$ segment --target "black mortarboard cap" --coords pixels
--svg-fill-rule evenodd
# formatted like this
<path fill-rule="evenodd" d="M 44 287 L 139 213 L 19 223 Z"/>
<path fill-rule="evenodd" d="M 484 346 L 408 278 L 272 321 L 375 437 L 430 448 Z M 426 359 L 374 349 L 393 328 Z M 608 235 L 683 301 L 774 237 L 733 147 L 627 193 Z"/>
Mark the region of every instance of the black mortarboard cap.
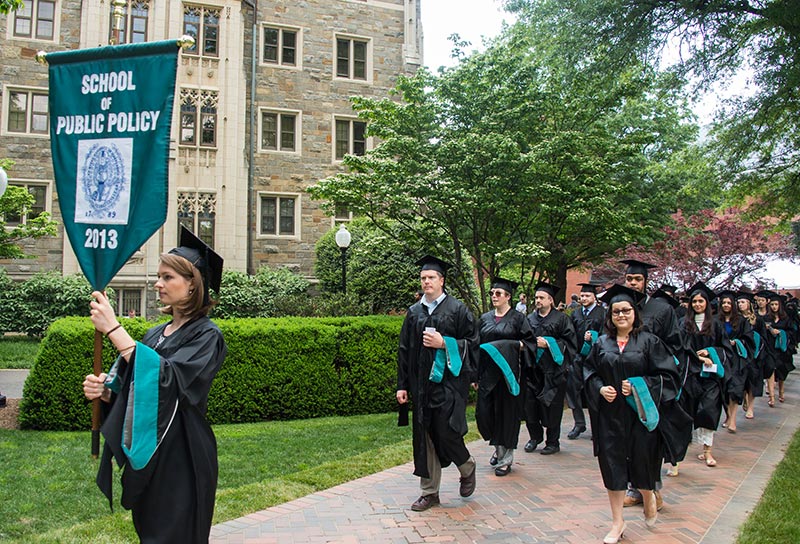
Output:
<path fill-rule="evenodd" d="M 600 299 L 610 307 L 613 303 L 626 300 L 635 305 L 646 296 L 642 293 L 620 284 L 615 284 L 605 292 Z"/>
<path fill-rule="evenodd" d="M 652 293 L 651 298 L 657 298 L 663 300 L 671 306 L 671 307 L 676 308 L 680 305 L 680 302 L 669 292 L 662 286 L 654 292 Z"/>
<path fill-rule="evenodd" d="M 668 284 L 664 283 L 658 289 L 668 294 L 672 297 L 674 298 L 677 292 L 677 287 L 673 285 Z"/>
<path fill-rule="evenodd" d="M 716 295 L 718 299 L 727 298 L 731 299 L 732 300 L 736 300 L 737 297 L 736 292 L 730 289 L 726 289 L 719 291 Z"/>
<path fill-rule="evenodd" d="M 771 292 L 770 296 L 767 298 L 771 301 L 776 300 L 780 301 L 784 303 L 786 299 L 786 297 L 780 294 L 775 292 Z"/>
<path fill-rule="evenodd" d="M 543 281 L 539 281 L 534 288 L 534 292 L 541 291 L 547 292 L 551 297 L 555 297 L 558 292 L 560 291 L 560 287 L 553 285 Z"/>
<path fill-rule="evenodd" d="M 580 291 L 583 292 L 588 292 L 596 295 L 599 287 L 597 284 L 587 283 L 580 283 L 578 284 L 581 288 Z"/>
<path fill-rule="evenodd" d="M 491 288 L 497 288 L 502 289 L 509 293 L 509 294 L 513 294 L 514 290 L 518 287 L 519 283 L 509 280 L 497 277 L 492 281 Z"/>
<path fill-rule="evenodd" d="M 762 289 L 755 293 L 755 296 L 757 296 L 768 299 L 773 295 L 776 294 L 769 290 Z"/>
<path fill-rule="evenodd" d="M 699 293 L 709 302 L 713 301 L 717 297 L 713 290 L 708 287 L 704 282 L 698 280 L 687 292 L 689 293 L 690 299 Z"/>
<path fill-rule="evenodd" d="M 204 282 L 204 305 L 208 305 L 210 301 L 209 296 L 209 287 L 219 293 L 222 278 L 223 260 L 214 250 L 188 229 L 182 225 L 180 235 L 179 247 L 172 249 L 168 253 L 186 258 L 191 263 L 199 270 Z"/>
<path fill-rule="evenodd" d="M 421 271 L 428 270 L 434 270 L 445 276 L 447 271 L 451 266 L 450 264 L 433 256 L 427 255 L 419 259 L 415 264 L 421 267 Z"/>
<path fill-rule="evenodd" d="M 632 259 L 625 259 L 618 262 L 628 265 L 626 269 L 625 274 L 641 274 L 647 277 L 649 268 L 656 268 L 656 265 L 651 264 L 643 262 L 638 260 Z"/>
<path fill-rule="evenodd" d="M 746 299 L 750 301 L 752 304 L 754 297 L 753 293 L 749 290 L 740 289 L 736 294 L 737 301 L 739 299 Z"/>

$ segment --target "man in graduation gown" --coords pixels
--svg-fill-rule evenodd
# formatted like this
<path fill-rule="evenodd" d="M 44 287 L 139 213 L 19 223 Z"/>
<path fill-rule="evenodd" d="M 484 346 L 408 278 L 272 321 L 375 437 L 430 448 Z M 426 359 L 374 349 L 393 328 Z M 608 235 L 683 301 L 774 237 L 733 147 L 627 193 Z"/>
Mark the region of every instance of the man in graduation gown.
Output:
<path fill-rule="evenodd" d="M 625 276 L 625 286 L 646 295 L 638 304 L 643 325 L 642 329 L 654 334 L 663 342 L 670 354 L 676 357 L 680 364 L 679 371 L 684 376 L 683 355 L 683 344 L 677 318 L 671 305 L 662 298 L 648 296 L 646 289 L 649 269 L 655 268 L 655 265 L 632 259 L 620 261 L 626 265 Z M 675 402 L 674 404 L 664 408 L 666 420 L 663 425 L 665 429 L 669 426 L 675 431 L 668 433 L 673 439 L 667 438 L 666 452 L 685 451 L 691 438 L 691 425 L 685 414 Z M 641 495 L 636 489 L 629 489 L 624 501 L 624 506 L 632 506 L 643 502 Z M 661 484 L 659 479 L 655 492 L 659 511 L 663 505 L 663 499 L 660 492 Z M 682 459 L 675 459 L 670 453 L 668 461 L 676 463 Z"/>
<path fill-rule="evenodd" d="M 567 380 L 567 369 L 577 349 L 575 331 L 568 316 L 554 308 L 554 297 L 561 288 L 544 282 L 539 282 L 535 288 L 535 310 L 527 317 L 536 337 L 537 351 L 535 362 L 525 370 L 525 412 L 526 424 L 530 437 L 524 448 L 526 452 L 532 452 L 545 439 L 544 428 L 546 428 L 545 448 L 539 453 L 546 455 L 557 453 L 560 449 L 560 431 Z"/>
<path fill-rule="evenodd" d="M 434 257 L 425 256 L 416 263 L 421 266 L 420 279 L 424 296 L 408 310 L 401 330 L 398 357 L 397 401 L 402 406 L 412 400 L 414 468 L 414 474 L 421 478 L 421 496 L 410 506 L 413 511 L 423 511 L 438 504 L 442 468 L 455 463 L 461 476 L 459 492 L 462 497 L 469 497 L 475 490 L 476 463 L 466 447 L 463 437 L 467 433 L 466 408 L 470 383 L 475 381 L 475 353 L 479 344 L 479 332 L 473 315 L 465 305 L 444 291 L 445 277 L 449 264 Z"/>
<path fill-rule="evenodd" d="M 571 315 L 572 322 L 576 333 L 578 351 L 570 366 L 567 381 L 566 399 L 573 414 L 574 426 L 566 437 L 571 440 L 577 439 L 586 429 L 586 421 L 583 409 L 584 405 L 583 396 L 583 360 L 588 354 L 591 347 L 603 332 L 605 317 L 605 310 L 597 302 L 597 286 L 590 283 L 580 283 L 581 291 L 579 296 L 580 308 L 575 310 Z"/>

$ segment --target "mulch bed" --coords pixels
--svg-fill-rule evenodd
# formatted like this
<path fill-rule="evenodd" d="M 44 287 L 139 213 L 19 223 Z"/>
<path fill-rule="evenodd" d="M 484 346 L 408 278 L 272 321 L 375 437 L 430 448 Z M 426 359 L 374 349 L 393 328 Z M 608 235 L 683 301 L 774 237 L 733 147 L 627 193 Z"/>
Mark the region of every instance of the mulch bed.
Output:
<path fill-rule="evenodd" d="M 7 399 L 7 406 L 0 408 L 0 429 L 19 429 L 18 419 L 20 399 Z"/>

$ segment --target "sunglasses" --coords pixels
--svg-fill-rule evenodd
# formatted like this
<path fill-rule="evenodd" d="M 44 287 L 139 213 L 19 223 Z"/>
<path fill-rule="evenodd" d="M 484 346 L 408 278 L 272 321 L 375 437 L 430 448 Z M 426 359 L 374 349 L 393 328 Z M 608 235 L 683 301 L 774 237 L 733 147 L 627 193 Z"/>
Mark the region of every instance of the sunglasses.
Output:
<path fill-rule="evenodd" d="M 506 295 L 506 292 L 502 290 L 493 290 L 489 292 L 491 296 L 496 296 L 498 297 Z"/>
<path fill-rule="evenodd" d="M 626 316 L 630 315 L 633 311 L 633 308 L 628 307 L 630 308 L 618 309 L 612 310 L 611 312 L 613 316 Z"/>

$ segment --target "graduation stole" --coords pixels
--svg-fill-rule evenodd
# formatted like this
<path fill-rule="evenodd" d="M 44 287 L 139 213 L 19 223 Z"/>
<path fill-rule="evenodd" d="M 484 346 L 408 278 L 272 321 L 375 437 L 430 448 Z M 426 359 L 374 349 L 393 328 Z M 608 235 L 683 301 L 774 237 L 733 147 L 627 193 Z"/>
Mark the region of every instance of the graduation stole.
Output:
<path fill-rule="evenodd" d="M 499 368 L 504 376 L 509 392 L 514 396 L 518 396 L 520 392 L 520 387 L 510 366 L 505 358 L 495 346 L 490 343 L 484 343 L 479 346 L 479 348 L 485 351 Z"/>
<path fill-rule="evenodd" d="M 709 357 L 716 366 L 716 370 L 715 374 L 720 378 L 724 378 L 724 368 L 722 364 L 716 347 L 711 347 L 705 348 L 709 352 Z M 705 371 L 701 367 L 700 376 L 706 378 L 711 376 L 711 374 Z"/>
<path fill-rule="evenodd" d="M 653 431 L 657 426 L 659 422 L 659 412 L 645 381 L 643 377 L 633 377 L 628 379 L 631 385 L 631 394 L 624 398 L 627 403 L 637 414 L 641 423 L 646 427 L 648 431 Z"/>
<path fill-rule="evenodd" d="M 754 361 L 758 357 L 761 351 L 762 345 L 762 341 L 761 336 L 758 332 L 753 331 L 754 342 L 755 348 L 753 355 Z"/>
<path fill-rule="evenodd" d="M 681 377 L 681 384 L 676 395 L 675 400 L 679 400 L 681 396 L 683 389 L 683 387 L 685 383 L 686 375 L 682 376 Z M 680 362 L 676 355 L 675 357 L 673 354 L 673 359 L 676 365 L 676 366 L 680 368 Z M 685 374 L 688 373 L 688 364 L 686 370 Z"/>
<path fill-rule="evenodd" d="M 152 457 L 158 447 L 158 412 L 159 392 L 160 358 L 156 351 L 137 341 L 133 359 L 132 376 L 124 423 L 121 447 L 127 458 L 131 467 L 135 470 L 139 470 L 145 467 Z"/>
<path fill-rule="evenodd" d="M 589 330 L 591 337 L 591 341 L 587 341 L 585 340 L 581 349 L 580 354 L 582 356 L 586 356 L 588 355 L 592 345 L 596 342 L 599 336 L 598 332 L 593 330 Z"/>
<path fill-rule="evenodd" d="M 747 358 L 748 356 L 747 350 L 745 346 L 741 340 L 739 339 L 734 339 L 733 341 L 736 348 L 736 350 L 739 356 L 743 358 Z"/>
<path fill-rule="evenodd" d="M 462 361 L 459 350 L 457 341 L 454 337 L 444 336 L 445 348 L 437 349 L 433 365 L 429 376 L 429 380 L 435 383 L 441 383 L 444 376 L 444 370 L 446 366 L 454 376 L 458 377 L 462 367 Z"/>
<path fill-rule="evenodd" d="M 788 348 L 787 334 L 784 330 L 778 329 L 779 334 L 775 338 L 775 348 L 783 352 L 786 352 Z"/>
<path fill-rule="evenodd" d="M 548 336 L 541 337 L 545 340 L 548 345 L 548 348 L 552 356 L 554 361 L 560 366 L 562 365 L 564 360 L 564 356 L 557 342 L 554 337 Z M 536 355 L 536 362 L 539 362 L 544 352 L 544 348 L 537 348 Z"/>

